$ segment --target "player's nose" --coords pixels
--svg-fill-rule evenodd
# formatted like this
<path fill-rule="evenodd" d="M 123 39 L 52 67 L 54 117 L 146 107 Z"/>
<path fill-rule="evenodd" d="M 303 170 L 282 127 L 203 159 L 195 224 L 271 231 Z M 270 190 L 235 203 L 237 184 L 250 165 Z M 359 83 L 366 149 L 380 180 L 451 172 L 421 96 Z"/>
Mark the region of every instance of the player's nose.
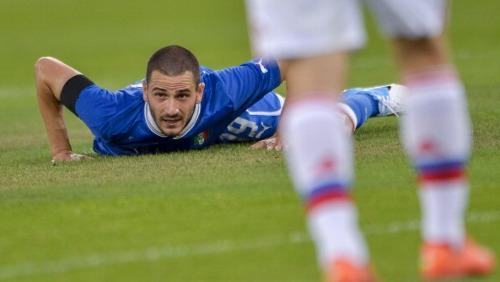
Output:
<path fill-rule="evenodd" d="M 167 101 L 165 101 L 163 109 L 163 113 L 166 115 L 172 116 L 177 114 L 178 112 L 179 114 L 179 109 L 177 103 L 173 100 L 175 99 L 170 99 Z"/>

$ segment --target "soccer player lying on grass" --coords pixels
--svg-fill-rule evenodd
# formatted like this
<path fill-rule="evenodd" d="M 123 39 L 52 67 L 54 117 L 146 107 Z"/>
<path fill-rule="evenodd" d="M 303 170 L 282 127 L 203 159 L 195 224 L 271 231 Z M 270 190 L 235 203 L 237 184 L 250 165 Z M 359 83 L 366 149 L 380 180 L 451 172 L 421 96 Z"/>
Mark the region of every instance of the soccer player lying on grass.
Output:
<path fill-rule="evenodd" d="M 195 56 L 185 48 L 178 46 L 169 46 L 156 51 L 149 60 L 145 79 L 141 82 L 113 92 L 98 86 L 78 71 L 56 59 L 48 57 L 39 58 L 35 66 L 37 96 L 40 110 L 47 132 L 53 161 L 79 160 L 87 157 L 72 152 L 63 117 L 62 104 L 74 113 L 88 126 L 94 136 L 93 151 L 103 155 L 131 155 L 177 151 L 203 148 L 213 144 L 240 141 L 261 141 L 274 136 L 277 130 L 284 99 L 273 91 L 282 81 L 279 62 L 274 61 L 268 62 L 256 61 L 216 71 L 200 66 Z M 340 108 L 345 113 L 348 126 L 353 130 L 365 123 L 369 117 L 396 114 L 400 109 L 399 101 L 405 89 L 401 86 L 393 85 L 370 88 L 345 90 Z M 268 142 L 265 147 L 279 146 Z M 263 147 L 261 142 L 254 147 Z"/>

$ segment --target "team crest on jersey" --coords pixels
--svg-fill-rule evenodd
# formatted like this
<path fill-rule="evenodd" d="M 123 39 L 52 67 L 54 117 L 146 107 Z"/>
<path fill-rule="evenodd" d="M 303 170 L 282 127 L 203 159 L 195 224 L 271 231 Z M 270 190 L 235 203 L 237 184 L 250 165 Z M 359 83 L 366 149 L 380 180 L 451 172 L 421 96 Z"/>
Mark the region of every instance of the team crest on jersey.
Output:
<path fill-rule="evenodd" d="M 208 138 L 208 131 L 204 131 L 195 136 L 194 140 L 194 144 L 199 146 L 203 145 Z"/>

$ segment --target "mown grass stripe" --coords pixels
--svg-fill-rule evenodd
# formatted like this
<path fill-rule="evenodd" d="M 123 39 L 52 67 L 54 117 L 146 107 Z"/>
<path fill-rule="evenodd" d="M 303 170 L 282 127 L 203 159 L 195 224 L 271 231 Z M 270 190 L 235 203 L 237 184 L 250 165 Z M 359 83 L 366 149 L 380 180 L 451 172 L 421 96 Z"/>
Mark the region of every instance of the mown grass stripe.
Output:
<path fill-rule="evenodd" d="M 301 231 L 291 232 L 288 236 L 278 235 L 273 235 L 242 241 L 225 240 L 188 246 L 171 246 L 167 245 L 163 246 L 150 247 L 142 250 L 132 250 L 109 253 L 98 253 L 76 257 L 68 257 L 57 260 L 42 262 L 27 262 L 14 264 L 10 265 L 0 266 L 0 280 L 4 280 L 42 274 L 54 274 L 68 272 L 73 270 L 136 262 L 153 261 L 183 257 L 214 255 L 231 252 L 266 248 L 289 244 L 298 244 L 310 241 L 309 235 Z M 367 236 L 383 235 L 415 231 L 419 229 L 419 220 L 409 220 L 411 221 L 397 222 L 386 224 L 374 224 L 366 226 L 364 229 Z M 467 222 L 486 224 L 498 221 L 500 220 L 500 210 L 493 210 L 491 211 L 481 211 L 471 212 L 467 218 Z"/>

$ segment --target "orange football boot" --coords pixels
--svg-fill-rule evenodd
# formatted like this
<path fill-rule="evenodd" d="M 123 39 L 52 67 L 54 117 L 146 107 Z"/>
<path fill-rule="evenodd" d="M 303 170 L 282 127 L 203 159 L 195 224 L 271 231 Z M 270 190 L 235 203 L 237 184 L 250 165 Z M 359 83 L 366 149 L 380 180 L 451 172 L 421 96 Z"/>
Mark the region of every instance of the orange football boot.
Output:
<path fill-rule="evenodd" d="M 370 265 L 356 265 L 348 260 L 342 259 L 338 259 L 330 266 L 326 274 L 326 282 L 375 282 L 375 276 Z"/>
<path fill-rule="evenodd" d="M 424 244 L 421 250 L 421 274 L 426 279 L 457 278 L 472 276 L 483 276 L 492 272 L 495 266 L 495 259 L 493 254 L 487 249 L 477 244 L 469 238 L 462 249 L 456 250 L 445 244 Z"/>

